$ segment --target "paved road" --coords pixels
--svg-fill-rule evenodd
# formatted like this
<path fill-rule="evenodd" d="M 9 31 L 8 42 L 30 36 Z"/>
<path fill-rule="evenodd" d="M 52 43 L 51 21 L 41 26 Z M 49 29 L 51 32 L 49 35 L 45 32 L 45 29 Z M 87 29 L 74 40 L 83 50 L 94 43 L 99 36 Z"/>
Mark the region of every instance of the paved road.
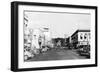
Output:
<path fill-rule="evenodd" d="M 66 50 L 59 48 L 57 49 L 53 49 L 46 52 L 40 54 L 36 56 L 29 60 L 27 61 L 41 61 L 54 60 L 65 60 L 78 59 L 87 59 L 83 56 L 79 56 L 75 51 L 70 50 Z"/>

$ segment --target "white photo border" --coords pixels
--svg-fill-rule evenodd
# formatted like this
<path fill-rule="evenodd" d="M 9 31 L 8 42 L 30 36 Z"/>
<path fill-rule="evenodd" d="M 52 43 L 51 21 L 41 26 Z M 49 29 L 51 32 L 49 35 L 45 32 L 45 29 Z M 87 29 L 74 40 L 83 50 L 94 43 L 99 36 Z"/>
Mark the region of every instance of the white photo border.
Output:
<path fill-rule="evenodd" d="M 95 29 L 94 31 L 95 27 L 95 11 L 91 9 L 90 10 L 86 9 L 82 9 L 72 8 L 65 8 L 53 7 L 49 7 L 35 6 L 19 5 L 19 13 L 18 11 L 19 17 L 18 15 L 19 19 L 18 17 L 19 21 L 19 48 L 17 49 L 19 49 L 18 53 L 19 57 L 18 61 L 19 59 L 19 66 L 18 64 L 19 68 L 30 68 L 41 67 L 45 67 L 58 66 L 62 66 L 66 65 L 67 66 L 74 65 L 78 65 L 91 64 L 95 64 L 95 39 L 94 41 L 95 38 L 95 34 L 94 36 L 95 32 Z M 87 13 L 91 14 L 91 38 L 92 36 L 91 41 L 92 41 L 94 42 L 91 42 L 91 59 L 76 60 L 65 60 L 51 61 L 45 61 L 35 62 L 37 61 L 29 62 L 24 62 L 23 59 L 24 59 L 23 56 L 23 46 L 24 48 L 23 43 L 23 38 L 24 40 L 23 35 L 23 22 L 24 24 L 23 19 L 24 15 L 23 17 L 23 11 L 26 10 L 31 10 L 35 11 L 33 10 L 40 11 L 47 11 L 62 12 L 71 12 L 76 13 L 74 12 L 79 13 Z"/>

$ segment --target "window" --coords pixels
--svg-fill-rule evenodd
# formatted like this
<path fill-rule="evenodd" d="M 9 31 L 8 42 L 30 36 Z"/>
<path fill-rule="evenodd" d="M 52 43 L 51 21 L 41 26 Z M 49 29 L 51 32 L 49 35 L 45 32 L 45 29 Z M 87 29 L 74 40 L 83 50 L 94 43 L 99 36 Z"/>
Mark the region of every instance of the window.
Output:
<path fill-rule="evenodd" d="M 83 39 L 82 34 L 80 35 L 80 39 Z"/>
<path fill-rule="evenodd" d="M 89 32 L 89 39 L 91 39 L 91 36 Z"/>
<path fill-rule="evenodd" d="M 87 39 L 87 34 L 85 32 L 84 39 Z"/>

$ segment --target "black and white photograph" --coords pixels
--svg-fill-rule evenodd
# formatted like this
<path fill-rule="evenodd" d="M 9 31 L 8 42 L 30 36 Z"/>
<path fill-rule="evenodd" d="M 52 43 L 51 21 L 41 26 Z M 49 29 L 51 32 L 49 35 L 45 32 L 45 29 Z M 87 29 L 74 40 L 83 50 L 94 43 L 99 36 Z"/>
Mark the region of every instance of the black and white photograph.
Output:
<path fill-rule="evenodd" d="M 12 29 L 12 37 L 11 60 L 11 67 L 12 71 L 18 71 L 37 70 L 56 69 L 69 68 L 86 67 L 90 67 L 97 66 L 97 7 L 95 6 L 68 5 L 62 4 L 55 4 L 41 3 L 21 2 L 12 2 L 12 25 L 11 23 Z"/>
<path fill-rule="evenodd" d="M 91 46 L 90 42 L 91 36 L 91 31 L 90 27 L 91 21 L 91 14 L 87 13 L 81 13 L 63 12 L 56 12 L 36 11 L 30 11 L 26 10 L 28 11 L 24 11 L 24 30 L 24 50 L 24 60 L 25 62 L 36 61 L 42 61 L 59 60 L 67 60 L 84 59 L 90 59 L 91 57 L 90 52 L 91 54 Z"/>

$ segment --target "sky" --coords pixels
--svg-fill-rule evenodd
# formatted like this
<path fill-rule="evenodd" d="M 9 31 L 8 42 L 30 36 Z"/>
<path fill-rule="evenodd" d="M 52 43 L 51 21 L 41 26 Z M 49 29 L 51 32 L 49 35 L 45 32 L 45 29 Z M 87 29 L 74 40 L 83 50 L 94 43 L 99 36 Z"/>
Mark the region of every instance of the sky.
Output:
<path fill-rule="evenodd" d="M 72 13 L 60 13 L 46 12 L 40 12 L 36 11 L 38 12 L 34 11 L 36 12 L 32 11 L 25 11 L 25 15 L 29 16 L 28 17 L 28 27 L 33 29 L 38 28 L 49 28 L 51 35 L 51 37 L 55 38 L 60 37 L 65 37 L 66 34 L 66 36 L 70 36 L 78 29 L 90 29 L 90 23 L 91 25 L 90 21 L 91 23 L 90 19 L 91 21 L 91 16 L 90 14 L 86 14 Z"/>

